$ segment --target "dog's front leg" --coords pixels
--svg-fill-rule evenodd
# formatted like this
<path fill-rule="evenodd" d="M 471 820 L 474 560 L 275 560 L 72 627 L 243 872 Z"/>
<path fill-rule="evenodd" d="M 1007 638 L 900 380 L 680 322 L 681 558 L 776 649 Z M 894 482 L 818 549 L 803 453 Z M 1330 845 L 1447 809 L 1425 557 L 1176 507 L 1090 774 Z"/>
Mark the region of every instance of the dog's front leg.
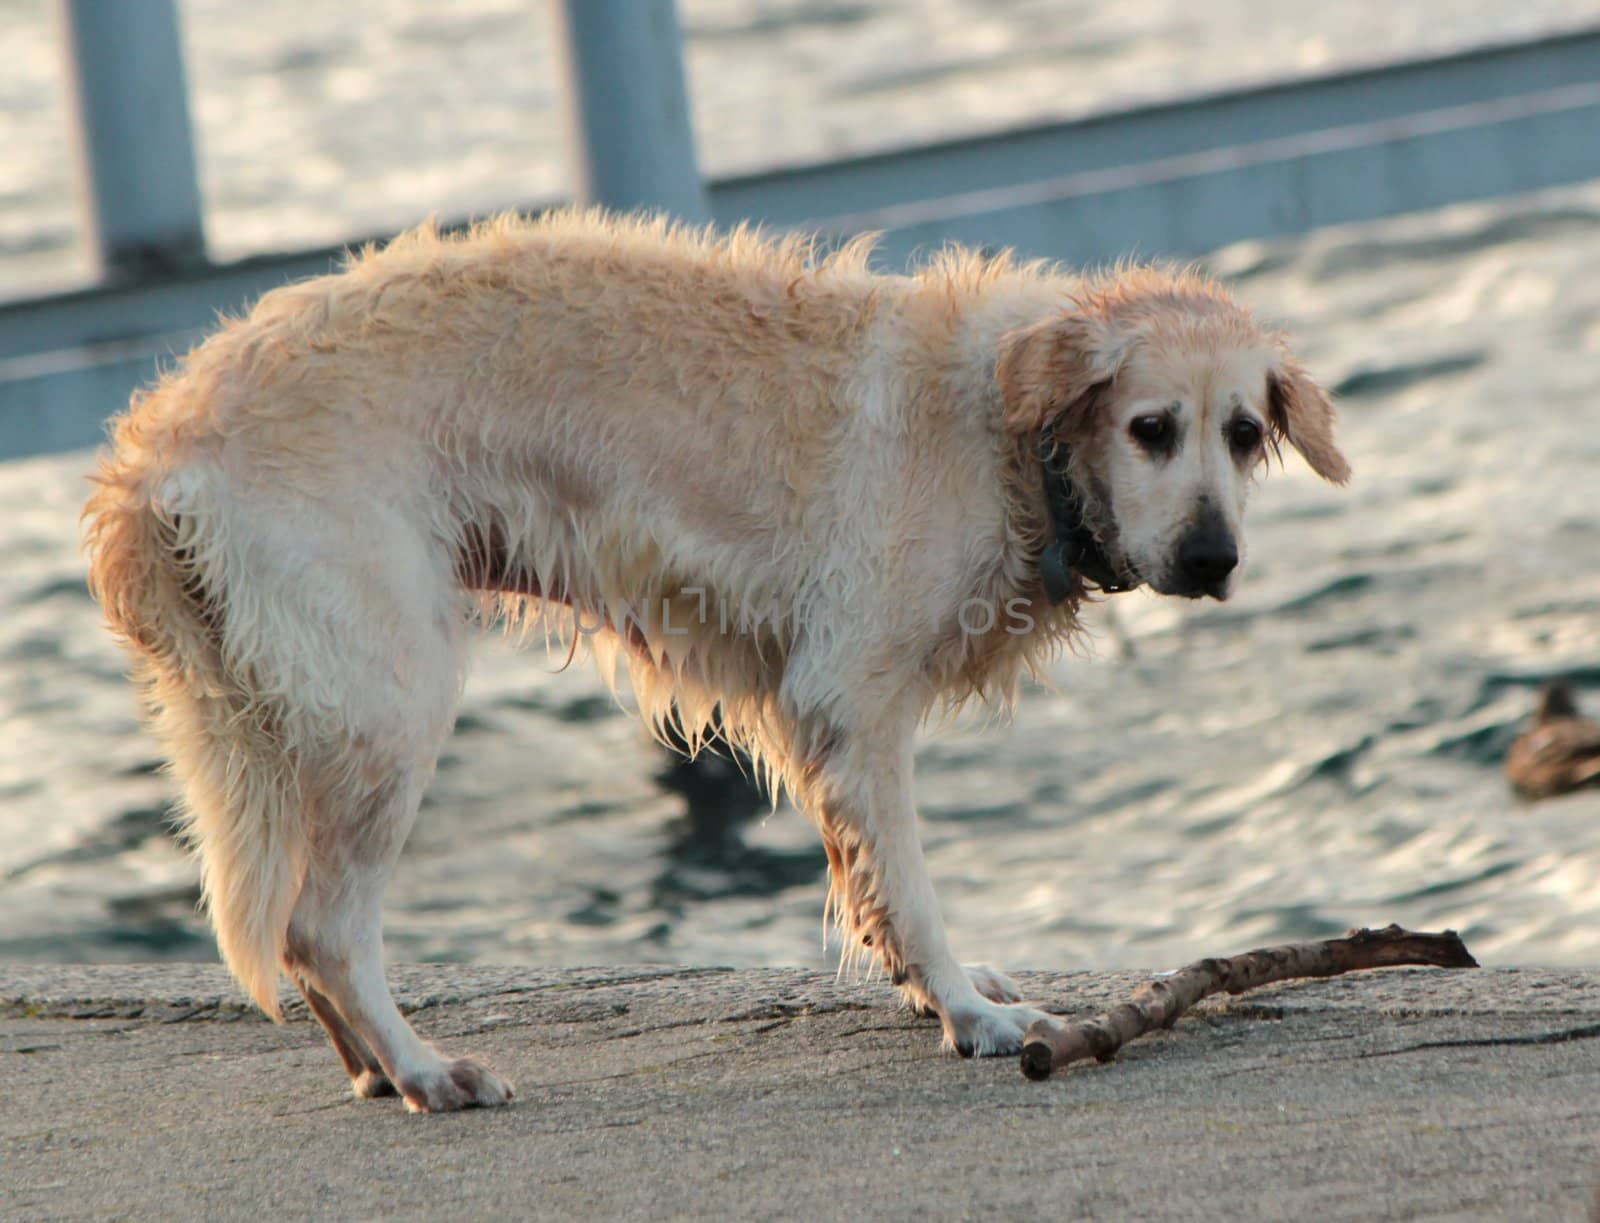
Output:
<path fill-rule="evenodd" d="M 835 734 L 805 798 L 819 824 L 830 864 L 829 908 L 846 937 L 844 956 L 874 955 L 910 1002 L 939 1016 L 947 1047 L 967 1056 L 1018 1052 L 1027 1026 L 1043 1015 L 1031 1007 L 991 1000 L 1016 997 L 1008 981 L 990 969 L 965 969 L 951 953 L 937 899 L 927 874 L 912 797 L 912 723 L 897 728 Z"/>

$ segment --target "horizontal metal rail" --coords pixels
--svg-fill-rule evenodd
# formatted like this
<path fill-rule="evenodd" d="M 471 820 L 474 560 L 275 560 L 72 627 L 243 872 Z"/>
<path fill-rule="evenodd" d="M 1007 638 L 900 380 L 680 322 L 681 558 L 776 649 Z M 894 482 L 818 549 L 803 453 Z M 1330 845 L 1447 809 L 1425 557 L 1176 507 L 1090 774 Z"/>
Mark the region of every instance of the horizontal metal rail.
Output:
<path fill-rule="evenodd" d="M 1092 263 L 1134 251 L 1147 255 L 1197 254 L 1241 239 L 1284 237 L 1313 229 L 1433 208 L 1465 200 L 1512 194 L 1600 177 L 1600 79 L 1541 92 L 1102 170 L 1090 171 L 1001 190 L 985 189 L 828 220 L 826 227 L 844 234 L 877 229 L 886 235 L 879 254 L 891 264 L 911 258 L 919 249 L 951 242 L 1010 246 L 1074 263 Z"/>
<path fill-rule="evenodd" d="M 1476 47 L 1442 55 L 1211 93 L 1063 122 L 1038 124 L 966 138 L 717 181 L 712 184 L 713 213 L 719 221 L 753 219 L 784 227 L 812 224 L 843 215 L 868 213 L 897 204 L 945 197 L 977 187 L 1002 188 L 1065 175 L 1169 159 L 1211 149 L 1255 144 L 1332 129 L 1373 124 L 1416 113 L 1443 110 L 1600 80 L 1600 27 L 1570 31 L 1517 43 Z"/>

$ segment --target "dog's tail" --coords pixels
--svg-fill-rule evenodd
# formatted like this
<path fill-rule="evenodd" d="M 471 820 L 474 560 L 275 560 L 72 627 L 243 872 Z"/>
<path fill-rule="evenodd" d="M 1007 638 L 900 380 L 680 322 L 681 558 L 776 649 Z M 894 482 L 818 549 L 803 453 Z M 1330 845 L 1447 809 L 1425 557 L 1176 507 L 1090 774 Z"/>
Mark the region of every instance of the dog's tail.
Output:
<path fill-rule="evenodd" d="M 112 632 L 129 647 L 153 727 L 164 742 L 184 793 L 180 816 L 185 836 L 200 858 L 202 893 L 225 963 L 264 1012 L 279 1021 L 278 976 L 287 929 L 304 870 L 306 829 L 278 708 L 241 685 L 224 638 L 226 628 L 228 515 L 225 500 L 215 495 L 214 467 L 173 426 L 183 406 L 169 402 L 178 389 L 168 382 L 139 398 L 117 423 L 112 451 L 103 457 L 83 516 L 91 592 L 101 605 Z"/>

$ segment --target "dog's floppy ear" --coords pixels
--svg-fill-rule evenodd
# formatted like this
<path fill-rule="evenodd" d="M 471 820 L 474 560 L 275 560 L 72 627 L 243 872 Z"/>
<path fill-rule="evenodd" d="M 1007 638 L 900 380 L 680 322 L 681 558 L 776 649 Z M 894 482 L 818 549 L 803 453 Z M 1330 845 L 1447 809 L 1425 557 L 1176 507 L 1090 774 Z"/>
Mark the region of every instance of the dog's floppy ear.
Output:
<path fill-rule="evenodd" d="M 1124 346 L 1116 342 L 1106 321 L 1086 313 L 1070 313 L 1003 334 L 995 374 L 1004 407 L 1003 426 L 1012 435 L 1042 433 L 1047 427 L 1071 430 L 1075 424 L 1086 424 L 1094 404 L 1115 375 L 1122 360 Z"/>
<path fill-rule="evenodd" d="M 1336 413 L 1329 396 L 1295 361 L 1288 360 L 1268 375 L 1268 410 L 1273 429 L 1302 455 L 1313 470 L 1325 479 L 1338 484 L 1347 482 L 1351 474 L 1350 465 L 1334 443 L 1333 430 Z"/>

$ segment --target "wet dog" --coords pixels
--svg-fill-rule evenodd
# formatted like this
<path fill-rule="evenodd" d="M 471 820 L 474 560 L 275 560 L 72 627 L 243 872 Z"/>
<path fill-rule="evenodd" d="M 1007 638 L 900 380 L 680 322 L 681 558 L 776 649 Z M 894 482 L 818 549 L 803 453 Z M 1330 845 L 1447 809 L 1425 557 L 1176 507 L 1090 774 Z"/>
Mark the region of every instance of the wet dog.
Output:
<path fill-rule="evenodd" d="M 1213 283 L 1187 272 L 1135 266 L 1084 279 L 1045 265 L 947 251 L 907 277 L 872 272 L 865 242 L 821 256 L 806 242 L 569 212 L 534 221 L 504 219 L 452 237 L 426 229 L 354 258 L 343 273 L 281 288 L 207 340 L 118 419 L 86 513 L 91 586 L 134 661 L 155 728 L 170 752 L 221 953 L 249 994 L 276 1018 L 280 971 L 300 988 L 363 1096 L 398 1092 L 417 1111 L 504 1103 L 512 1088 L 478 1061 L 445 1057 L 417 1037 L 388 994 L 381 955 L 380 899 L 454 716 L 473 621 L 539 622 L 587 646 L 610 675 L 621 665 L 647 718 L 711 725 L 754 755 L 818 825 L 830 866 L 829 907 L 854 954 L 874 956 L 911 1002 L 939 1016 L 947 1045 L 968 1055 L 1013 1052 L 1036 1015 L 1001 974 L 954 960 L 923 861 L 912 797 L 912 736 L 927 712 L 974 698 L 1009 701 L 1019 677 L 1074 632 L 1085 595 L 1143 584 L 1172 596 L 1225 598 L 1241 558 L 1244 499 L 1267 454 L 1287 442 L 1324 478 L 1346 480 L 1329 401 L 1285 346 Z"/>

